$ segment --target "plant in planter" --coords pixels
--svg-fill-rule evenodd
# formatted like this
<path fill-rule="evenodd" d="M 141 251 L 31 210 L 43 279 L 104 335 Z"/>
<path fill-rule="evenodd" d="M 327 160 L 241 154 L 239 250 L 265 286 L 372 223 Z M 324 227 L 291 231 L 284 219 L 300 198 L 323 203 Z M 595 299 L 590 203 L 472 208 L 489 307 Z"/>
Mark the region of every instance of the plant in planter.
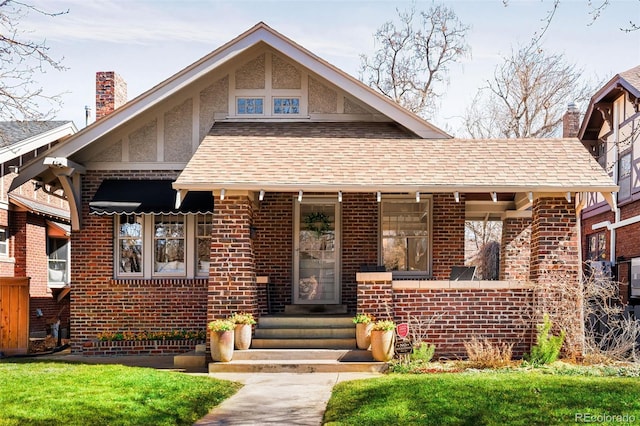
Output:
<path fill-rule="evenodd" d="M 232 321 L 219 319 L 210 322 L 208 325 L 210 332 L 212 358 L 214 361 L 225 362 L 231 361 L 233 355 L 234 345 L 234 333 L 235 325 Z"/>
<path fill-rule="evenodd" d="M 248 350 L 251 344 L 252 332 L 252 326 L 257 323 L 251 313 L 233 313 L 229 318 L 235 325 L 234 335 L 235 349 L 242 350 Z"/>
<path fill-rule="evenodd" d="M 356 325 L 356 341 L 358 349 L 370 349 L 371 339 L 371 330 L 373 326 L 373 322 L 375 319 L 371 314 L 365 313 L 358 313 L 353 319 L 353 321 Z"/>
<path fill-rule="evenodd" d="M 379 320 L 374 323 L 373 324 L 371 332 L 371 349 L 373 358 L 377 361 L 386 362 L 390 361 L 393 358 L 395 349 L 395 331 L 396 325 L 394 321 L 390 320 Z"/>

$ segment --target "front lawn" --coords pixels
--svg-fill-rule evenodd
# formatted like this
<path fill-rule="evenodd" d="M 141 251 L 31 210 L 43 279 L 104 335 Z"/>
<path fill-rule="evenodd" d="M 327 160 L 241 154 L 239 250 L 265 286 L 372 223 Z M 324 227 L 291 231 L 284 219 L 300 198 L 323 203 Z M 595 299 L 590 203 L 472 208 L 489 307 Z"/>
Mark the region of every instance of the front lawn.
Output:
<path fill-rule="evenodd" d="M 181 373 L 115 365 L 94 365 L 26 360 L 19 362 L 13 360 L 0 362 L 0 425 L 191 425 L 206 414 L 213 407 L 236 392 L 241 385 L 230 382 L 217 380 L 202 376 L 192 376 Z"/>
<path fill-rule="evenodd" d="M 640 382 L 637 377 L 605 377 L 545 374 L 539 371 L 517 371 L 509 372 L 487 371 L 482 372 L 448 373 L 417 375 L 402 375 L 392 374 L 381 378 L 340 383 L 335 388 L 328 405 L 324 420 L 327 424 L 340 425 L 413 425 L 419 424 L 438 425 L 558 425 L 587 423 L 610 424 L 640 424 Z"/>

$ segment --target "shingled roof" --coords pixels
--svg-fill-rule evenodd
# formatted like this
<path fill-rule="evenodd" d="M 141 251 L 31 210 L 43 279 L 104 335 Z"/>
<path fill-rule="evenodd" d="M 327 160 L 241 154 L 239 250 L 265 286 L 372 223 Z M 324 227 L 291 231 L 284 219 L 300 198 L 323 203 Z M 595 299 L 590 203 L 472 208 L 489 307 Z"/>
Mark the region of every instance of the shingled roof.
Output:
<path fill-rule="evenodd" d="M 33 137 L 38 136 L 46 132 L 57 128 L 69 123 L 69 121 L 0 121 L 0 148 L 6 147 Z"/>
<path fill-rule="evenodd" d="M 399 129 L 384 123 L 305 123 L 236 123 L 216 123 L 174 184 L 175 189 L 197 190 L 234 189 L 278 191 L 338 191 L 417 191 L 432 192 L 455 191 L 476 192 L 497 191 L 501 192 L 616 191 L 616 187 L 607 174 L 577 139 L 518 139 L 496 140 L 444 139 L 432 140 L 411 138 Z"/>

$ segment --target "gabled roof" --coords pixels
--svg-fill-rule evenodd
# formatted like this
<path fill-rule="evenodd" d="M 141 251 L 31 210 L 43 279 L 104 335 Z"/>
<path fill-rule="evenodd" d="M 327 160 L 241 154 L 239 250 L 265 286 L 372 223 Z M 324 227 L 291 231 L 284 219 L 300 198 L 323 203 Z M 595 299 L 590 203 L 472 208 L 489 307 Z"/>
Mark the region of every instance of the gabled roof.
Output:
<path fill-rule="evenodd" d="M 597 140 L 601 126 L 603 125 L 604 119 L 601 113 L 597 109 L 598 103 L 609 103 L 613 101 L 621 95 L 626 92 L 631 100 L 636 103 L 636 105 L 640 104 L 640 65 L 615 75 L 612 79 L 601 88 L 592 96 L 579 132 L 577 137 L 581 140 Z"/>
<path fill-rule="evenodd" d="M 299 130 L 296 123 L 216 123 L 172 187 L 179 190 L 246 190 L 285 191 L 406 192 L 410 191 L 429 192 L 550 192 L 617 191 L 617 186 L 577 139 L 522 139 L 488 140 L 460 139 L 430 140 L 401 137 L 392 134 L 385 123 L 369 123 L 368 134 L 360 133 L 352 123 L 309 123 Z M 347 131 L 336 130 L 345 125 Z"/>
<path fill-rule="evenodd" d="M 0 121 L 0 163 L 7 161 L 25 153 L 29 152 L 53 142 L 69 136 L 77 132 L 75 125 L 70 121 Z"/>
<path fill-rule="evenodd" d="M 52 155 L 59 157 L 69 157 L 92 142 L 112 131 L 141 114 L 208 73 L 224 64 L 244 51 L 260 43 L 265 43 L 289 58 L 329 81 L 336 86 L 400 124 L 421 137 L 430 138 L 450 138 L 447 133 L 400 106 L 390 99 L 376 92 L 361 82 L 322 59 L 276 31 L 261 21 L 247 31 L 171 77 L 152 88 L 100 120 L 83 129 L 63 144 L 60 144 Z M 26 174 L 31 176 L 19 177 L 20 181 L 28 180 L 42 172 L 45 168 L 40 164 L 28 168 Z"/>

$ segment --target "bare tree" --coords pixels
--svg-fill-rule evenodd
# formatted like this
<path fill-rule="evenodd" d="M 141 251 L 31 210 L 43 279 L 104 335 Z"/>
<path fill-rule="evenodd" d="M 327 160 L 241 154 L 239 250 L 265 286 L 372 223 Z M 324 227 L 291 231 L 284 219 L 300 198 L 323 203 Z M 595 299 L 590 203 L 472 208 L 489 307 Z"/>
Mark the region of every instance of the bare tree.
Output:
<path fill-rule="evenodd" d="M 465 40 L 469 27 L 462 24 L 453 11 L 443 5 L 434 5 L 427 11 L 416 14 L 415 7 L 403 12 L 397 10 L 400 23 L 389 21 L 382 25 L 373 36 L 379 47 L 372 57 L 361 55 L 360 79 L 371 87 L 413 112 L 424 117 L 435 111 L 438 99 L 442 94 L 436 86 L 448 84 L 447 77 L 449 66 L 470 54 L 470 49 Z"/>
<path fill-rule="evenodd" d="M 472 102 L 465 112 L 464 127 L 470 136 L 476 138 L 541 138 L 557 135 L 567 104 L 571 102 L 581 103 L 587 101 L 593 91 L 590 85 L 581 82 L 582 70 L 567 62 L 563 54 L 548 54 L 538 46 L 527 46 L 512 52 L 510 57 L 504 58 L 503 63 L 496 67 L 493 78 L 487 81 L 487 85 L 479 89 Z"/>
<path fill-rule="evenodd" d="M 36 82 L 38 74 L 46 73 L 49 68 L 60 71 L 65 69 L 61 64 L 61 60 L 55 59 L 49 54 L 49 50 L 44 41 L 33 40 L 27 32 L 20 30 L 19 25 L 21 19 L 31 12 L 37 13 L 52 17 L 67 13 L 69 11 L 54 13 L 44 11 L 28 4 L 13 0 L 0 1 L 0 69 L 0 120 L 45 120 L 51 118 L 60 104 L 60 95 L 49 95 Z"/>
<path fill-rule="evenodd" d="M 550 26 L 561 2 L 560 0 L 551 0 L 551 7 L 546 12 L 546 16 L 541 20 L 542 24 L 541 28 L 533 34 L 531 44 L 536 46 Z M 610 4 L 610 0 L 588 0 L 587 5 L 589 9 L 588 13 L 591 17 L 591 22 L 587 25 L 591 25 L 600 17 Z M 637 21 L 629 20 L 620 30 L 627 33 L 640 30 L 640 25 Z M 509 6 L 509 0 L 502 0 L 504 6 Z M 632 13 L 630 16 L 634 16 Z"/>

